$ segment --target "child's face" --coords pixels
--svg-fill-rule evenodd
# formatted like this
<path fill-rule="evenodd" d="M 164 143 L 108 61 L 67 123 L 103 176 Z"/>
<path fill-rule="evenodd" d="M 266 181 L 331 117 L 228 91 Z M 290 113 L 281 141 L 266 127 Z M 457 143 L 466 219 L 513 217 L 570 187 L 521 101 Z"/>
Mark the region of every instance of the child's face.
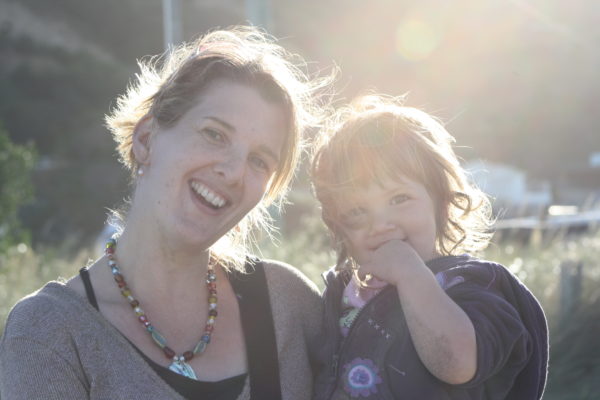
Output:
<path fill-rule="evenodd" d="M 372 183 L 360 191 L 355 190 L 347 195 L 341 195 L 338 204 L 339 213 L 337 220 L 345 241 L 349 254 L 360 262 L 360 259 L 391 239 L 398 239 L 407 242 L 417 253 L 423 261 L 427 261 L 437 256 L 435 249 L 436 236 L 435 205 L 424 186 L 419 183 L 408 179 L 396 180 L 388 179 L 380 183 Z"/>

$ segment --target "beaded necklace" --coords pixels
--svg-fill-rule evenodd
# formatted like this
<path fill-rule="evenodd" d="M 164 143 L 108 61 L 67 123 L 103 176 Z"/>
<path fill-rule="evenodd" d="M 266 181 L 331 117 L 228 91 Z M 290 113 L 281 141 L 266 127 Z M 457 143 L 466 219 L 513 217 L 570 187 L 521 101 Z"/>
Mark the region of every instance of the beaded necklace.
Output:
<path fill-rule="evenodd" d="M 172 361 L 168 368 L 172 371 L 192 379 L 197 379 L 193 369 L 187 362 L 191 360 L 196 354 L 202 354 L 210 342 L 217 314 L 217 301 L 216 276 L 213 263 L 209 262 L 207 269 L 207 275 L 206 282 L 209 294 L 208 300 L 209 308 L 208 318 L 201 339 L 193 349 L 184 352 L 179 356 L 168 346 L 165 338 L 150 322 L 140 305 L 139 301 L 134 298 L 124 279 L 115 260 L 116 241 L 114 238 L 107 241 L 105 253 L 108 259 L 108 265 L 111 269 L 113 277 L 119 288 L 122 294 L 128 301 L 139 321 L 150 335 L 156 345 L 161 348 L 166 357 Z"/>

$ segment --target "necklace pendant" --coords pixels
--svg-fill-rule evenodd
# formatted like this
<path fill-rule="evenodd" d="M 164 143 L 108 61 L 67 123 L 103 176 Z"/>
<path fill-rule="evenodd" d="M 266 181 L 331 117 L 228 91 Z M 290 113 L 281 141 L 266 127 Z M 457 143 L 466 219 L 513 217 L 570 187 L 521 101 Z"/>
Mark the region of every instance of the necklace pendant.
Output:
<path fill-rule="evenodd" d="M 174 362 L 170 364 L 169 369 L 170 370 L 176 373 L 191 379 L 197 380 L 197 378 L 194 371 L 192 367 L 184 361 L 174 361 Z"/>

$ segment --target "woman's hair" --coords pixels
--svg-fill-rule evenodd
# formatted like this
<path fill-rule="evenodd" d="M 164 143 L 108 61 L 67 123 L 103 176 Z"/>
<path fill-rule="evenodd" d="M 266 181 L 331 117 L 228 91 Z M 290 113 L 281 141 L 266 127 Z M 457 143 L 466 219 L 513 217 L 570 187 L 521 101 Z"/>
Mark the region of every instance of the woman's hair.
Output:
<path fill-rule="evenodd" d="M 382 182 L 388 179 L 397 180 L 407 178 L 424 185 L 434 203 L 436 227 L 436 251 L 442 255 L 451 255 L 481 250 L 486 247 L 490 239 L 491 209 L 488 197 L 468 181 L 464 170 L 460 165 L 452 147 L 454 139 L 438 121 L 423 111 L 402 105 L 402 98 L 395 99 L 372 95 L 357 98 L 349 105 L 338 110 L 325 127 L 314 148 L 311 170 L 314 191 L 322 206 L 323 219 L 332 232 L 338 246 L 339 263 L 348 258 L 339 228 L 337 204 L 348 190 L 359 190 L 372 182 Z"/>
<path fill-rule="evenodd" d="M 308 127 L 319 125 L 324 108 L 318 100 L 325 99 L 325 91 L 334 76 L 312 80 L 303 70 L 306 64 L 299 56 L 291 54 L 276 43 L 274 39 L 256 28 L 239 26 L 224 30 L 212 31 L 192 42 L 183 44 L 159 56 L 139 61 L 140 72 L 135 77 L 124 94 L 117 99 L 116 106 L 106 118 L 106 123 L 116 142 L 120 160 L 130 171 L 134 180 L 138 165 L 132 151 L 133 134 L 137 124 L 146 115 L 152 116 L 161 128 L 166 128 L 175 125 L 183 115 L 196 104 L 203 91 L 216 80 L 227 80 L 247 85 L 259 91 L 265 100 L 283 107 L 288 126 L 279 163 L 261 203 L 251 212 L 212 249 L 218 255 L 231 261 L 242 261 L 247 251 L 247 242 L 253 228 L 262 227 L 268 230 L 270 226 L 266 207 L 272 204 L 281 205 L 300 157 L 303 142 L 302 133 Z"/>

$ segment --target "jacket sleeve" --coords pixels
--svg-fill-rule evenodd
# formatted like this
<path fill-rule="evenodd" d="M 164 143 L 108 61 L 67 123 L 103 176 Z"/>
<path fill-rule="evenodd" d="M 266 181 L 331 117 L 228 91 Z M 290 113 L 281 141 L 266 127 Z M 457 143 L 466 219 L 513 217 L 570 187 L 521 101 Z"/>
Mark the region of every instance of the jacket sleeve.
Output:
<path fill-rule="evenodd" d="M 22 337 L 4 337 L 0 345 L 0 398 L 4 400 L 17 400 L 40 399 L 56 400 L 85 399 L 89 398 L 83 374 L 72 366 L 67 360 L 46 345 L 21 336 Z"/>
<path fill-rule="evenodd" d="M 448 291 L 448 293 L 459 306 L 464 310 L 471 320 L 475 329 L 477 345 L 477 368 L 476 373 L 472 380 L 462 385 L 464 387 L 470 387 L 477 386 L 492 377 L 494 384 L 501 390 L 511 387 L 515 379 L 527 363 L 532 354 L 531 337 L 525 326 L 517 309 L 503 297 L 501 293 L 476 284 L 464 283 Z"/>

